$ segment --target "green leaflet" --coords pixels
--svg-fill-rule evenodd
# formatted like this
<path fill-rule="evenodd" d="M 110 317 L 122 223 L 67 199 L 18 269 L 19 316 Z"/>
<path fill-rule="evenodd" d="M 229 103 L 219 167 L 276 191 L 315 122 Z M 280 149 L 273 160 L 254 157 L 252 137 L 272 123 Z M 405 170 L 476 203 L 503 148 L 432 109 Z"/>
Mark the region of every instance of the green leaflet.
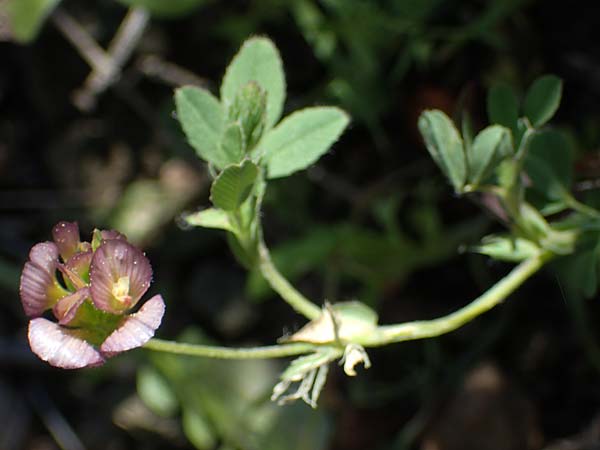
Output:
<path fill-rule="evenodd" d="M 186 135 L 188 141 L 202 159 L 213 164 L 221 169 L 234 161 L 230 161 L 228 157 L 220 151 L 220 142 L 223 129 L 223 111 L 221 105 L 217 99 L 207 91 L 196 87 L 188 86 L 176 90 L 175 97 L 177 116 Z"/>
<path fill-rule="evenodd" d="M 559 106 L 562 94 L 562 80 L 554 75 L 546 75 L 536 79 L 529 89 L 524 100 L 524 114 L 529 120 L 534 127 L 539 127 L 543 125 L 552 118 Z"/>
<path fill-rule="evenodd" d="M 513 153 L 510 130 L 504 127 L 497 125 L 492 125 L 481 131 L 476 137 L 472 145 L 467 148 L 468 172 L 468 180 L 470 184 L 477 185 L 486 180 L 494 171 L 498 164 Z"/>
<path fill-rule="evenodd" d="M 349 122 L 349 117 L 344 111 L 335 107 L 313 107 L 298 111 L 288 116 L 274 129 L 266 135 L 260 145 L 260 149 L 263 152 L 269 178 L 276 178 L 290 175 L 295 172 L 306 168 L 318 160 L 331 146 L 339 137 Z"/>
<path fill-rule="evenodd" d="M 207 228 L 220 229 L 232 232 L 234 232 L 235 228 L 230 222 L 228 214 L 222 210 L 213 208 L 209 208 L 204 210 L 184 216 L 183 219 L 188 225 L 197 226 L 201 226 Z"/>
<path fill-rule="evenodd" d="M 456 192 L 461 192 L 464 186 L 467 174 L 466 157 L 462 140 L 459 133 L 450 118 L 443 112 L 439 110 L 430 110 L 422 113 L 419 119 L 418 125 L 428 150 L 434 160 L 450 181 Z"/>
<path fill-rule="evenodd" d="M 52 11 L 60 2 L 60 0 L 8 0 L 6 3 L 11 27 L 16 40 L 22 43 L 26 43 L 35 39 L 45 20 Z"/>

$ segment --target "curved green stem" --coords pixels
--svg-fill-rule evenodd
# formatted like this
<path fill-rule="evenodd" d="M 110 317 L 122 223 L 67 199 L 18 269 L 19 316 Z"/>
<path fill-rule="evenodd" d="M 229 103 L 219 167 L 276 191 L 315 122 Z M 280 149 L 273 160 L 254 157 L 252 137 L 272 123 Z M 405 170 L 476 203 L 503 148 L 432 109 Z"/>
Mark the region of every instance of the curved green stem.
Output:
<path fill-rule="evenodd" d="M 277 270 L 272 261 L 268 250 L 264 242 L 259 242 L 259 257 L 258 266 L 262 275 L 272 288 L 296 311 L 311 320 L 318 318 L 321 314 L 321 308 L 313 303 L 293 287 L 281 273 Z"/>
<path fill-rule="evenodd" d="M 567 205 L 574 210 L 582 214 L 592 218 L 596 219 L 600 218 L 600 212 L 596 209 L 578 201 L 578 200 L 571 196 L 569 196 L 567 200 Z"/>
<path fill-rule="evenodd" d="M 547 252 L 541 253 L 522 262 L 506 276 L 489 289 L 482 295 L 466 306 L 448 315 L 433 320 L 409 322 L 400 324 L 379 326 L 375 332 L 359 343 L 365 346 L 381 346 L 396 342 L 421 339 L 438 336 L 453 331 L 499 304 L 553 257 L 553 253 Z"/>
<path fill-rule="evenodd" d="M 202 357 L 206 357 L 224 359 L 259 359 L 278 358 L 308 353 L 314 350 L 316 346 L 312 344 L 299 343 L 259 347 L 241 348 L 233 348 L 217 346 L 204 345 L 181 343 L 157 339 L 152 339 L 144 345 L 145 349 L 175 354 Z"/>

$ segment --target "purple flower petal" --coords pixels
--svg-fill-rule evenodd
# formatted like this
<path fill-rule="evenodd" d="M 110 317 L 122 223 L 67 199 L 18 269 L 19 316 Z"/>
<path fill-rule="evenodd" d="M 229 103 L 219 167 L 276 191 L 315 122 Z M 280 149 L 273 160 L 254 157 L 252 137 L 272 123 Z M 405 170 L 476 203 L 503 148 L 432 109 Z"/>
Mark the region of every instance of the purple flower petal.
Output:
<path fill-rule="evenodd" d="M 29 256 L 30 262 L 34 263 L 49 273 L 53 274 L 59 261 L 58 259 L 59 253 L 58 247 L 53 242 L 42 242 L 34 245 L 30 251 Z"/>
<path fill-rule="evenodd" d="M 127 241 L 127 239 L 125 235 L 115 230 L 101 230 L 100 233 L 103 240 L 122 240 Z"/>
<path fill-rule="evenodd" d="M 102 355 L 91 345 L 85 341 L 75 336 L 74 332 L 48 320 L 43 318 L 37 318 L 30 321 L 29 328 L 29 341 L 32 351 L 41 359 L 56 367 L 67 369 L 73 369 L 101 365 L 104 361 Z"/>
<path fill-rule="evenodd" d="M 93 253 L 90 249 L 89 251 L 81 252 L 75 254 L 63 265 L 59 265 L 59 269 L 65 278 L 66 277 L 77 290 L 88 284 L 89 280 L 89 271 Z"/>
<path fill-rule="evenodd" d="M 95 252 L 90 267 L 90 285 L 92 299 L 96 307 L 108 312 L 119 314 L 132 308 L 146 291 L 150 284 L 152 276 L 152 270 L 149 262 L 142 252 L 124 240 L 109 240 L 102 243 Z"/>
<path fill-rule="evenodd" d="M 26 315 L 30 317 L 35 317 L 40 315 L 46 310 L 52 307 L 57 300 L 67 294 L 55 281 L 55 273 L 58 262 L 58 250 L 55 244 L 48 242 L 37 244 L 31 249 L 29 256 L 31 261 L 26 262 L 23 269 L 20 280 L 20 296 Z"/>
<path fill-rule="evenodd" d="M 58 247 L 60 254 L 64 261 L 66 261 L 77 252 L 80 240 L 80 235 L 78 225 L 76 222 L 71 222 L 61 221 L 55 225 L 52 231 L 54 241 Z"/>
<path fill-rule="evenodd" d="M 74 293 L 63 298 L 57 302 L 53 309 L 53 313 L 58 320 L 60 325 L 66 325 L 72 321 L 79 308 L 89 296 L 89 288 L 82 288 Z"/>
<path fill-rule="evenodd" d="M 140 347 L 153 337 L 156 329 L 160 326 L 165 309 L 164 301 L 160 295 L 155 295 L 144 304 L 137 313 L 128 316 L 125 320 L 102 344 L 100 348 L 101 353 L 106 357 L 111 357 L 118 353 L 135 348 Z"/>

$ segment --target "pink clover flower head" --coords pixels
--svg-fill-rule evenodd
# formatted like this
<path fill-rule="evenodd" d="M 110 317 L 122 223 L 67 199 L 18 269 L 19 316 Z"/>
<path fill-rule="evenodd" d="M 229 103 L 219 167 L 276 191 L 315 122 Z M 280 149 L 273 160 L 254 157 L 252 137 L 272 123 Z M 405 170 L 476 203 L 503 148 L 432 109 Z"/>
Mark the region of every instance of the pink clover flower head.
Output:
<path fill-rule="evenodd" d="M 38 357 L 56 367 L 71 369 L 101 365 L 110 357 L 127 350 L 142 346 L 152 337 L 162 321 L 165 305 L 161 295 L 155 295 L 133 312 L 150 285 L 152 278 L 152 269 L 148 260 L 142 252 L 127 241 L 124 235 L 113 230 L 95 230 L 91 243 L 80 241 L 78 224 L 60 221 L 53 229 L 53 241 L 36 244 L 30 251 L 29 259 L 24 266 L 20 282 L 20 295 L 26 315 L 32 318 L 29 324 L 29 342 L 32 350 Z M 49 310 L 56 321 L 41 316 Z"/>

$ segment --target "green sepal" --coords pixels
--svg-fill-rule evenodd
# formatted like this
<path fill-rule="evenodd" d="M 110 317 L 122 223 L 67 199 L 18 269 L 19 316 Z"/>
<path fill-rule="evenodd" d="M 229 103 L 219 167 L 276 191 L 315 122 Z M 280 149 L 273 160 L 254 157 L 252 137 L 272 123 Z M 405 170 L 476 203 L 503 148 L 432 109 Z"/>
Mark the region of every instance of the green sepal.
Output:
<path fill-rule="evenodd" d="M 94 306 L 90 299 L 86 299 L 77 310 L 75 317 L 67 324 L 72 328 L 72 332 L 76 334 L 81 338 L 95 346 L 100 346 L 112 332 L 118 328 L 126 317 L 122 315 L 109 313 L 99 309 Z"/>

